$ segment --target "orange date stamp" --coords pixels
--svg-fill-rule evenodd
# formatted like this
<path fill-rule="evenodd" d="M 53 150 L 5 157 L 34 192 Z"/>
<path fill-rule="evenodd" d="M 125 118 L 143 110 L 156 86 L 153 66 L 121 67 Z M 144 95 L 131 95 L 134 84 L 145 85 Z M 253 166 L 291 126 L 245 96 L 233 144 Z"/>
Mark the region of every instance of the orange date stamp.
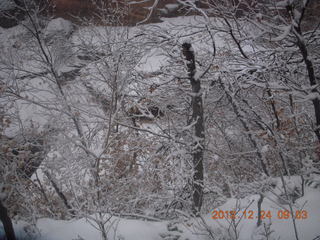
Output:
<path fill-rule="evenodd" d="M 211 218 L 216 220 L 217 219 L 232 219 L 230 220 L 239 219 L 269 219 L 273 218 L 280 219 L 290 219 L 292 218 L 300 220 L 307 219 L 309 215 L 308 216 L 308 211 L 304 210 L 298 210 L 291 212 L 287 210 L 278 210 L 275 212 L 273 212 L 269 210 L 261 210 L 260 213 L 258 211 L 248 210 L 238 211 L 232 210 L 228 211 L 224 210 L 213 210 L 212 213 Z"/>

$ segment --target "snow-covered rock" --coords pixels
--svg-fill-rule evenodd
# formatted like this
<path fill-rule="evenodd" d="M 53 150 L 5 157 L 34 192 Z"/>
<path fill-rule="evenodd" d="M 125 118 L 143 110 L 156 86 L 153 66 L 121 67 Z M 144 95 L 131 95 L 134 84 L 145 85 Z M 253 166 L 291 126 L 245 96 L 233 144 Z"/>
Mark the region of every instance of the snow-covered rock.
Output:
<path fill-rule="evenodd" d="M 12 1 L 14 0 L 1 0 L 0 3 L 0 9 L 1 11 L 5 11 L 13 9 L 15 6 L 14 2 Z"/>
<path fill-rule="evenodd" d="M 57 18 L 52 20 L 51 20 L 46 27 L 44 31 L 44 35 L 46 39 L 54 38 L 54 37 L 58 36 L 62 37 L 61 36 L 67 37 L 73 32 L 74 28 L 73 24 L 69 21 L 62 18 Z"/>
<path fill-rule="evenodd" d="M 179 8 L 179 4 L 166 4 L 165 7 L 169 12 L 171 12 Z"/>

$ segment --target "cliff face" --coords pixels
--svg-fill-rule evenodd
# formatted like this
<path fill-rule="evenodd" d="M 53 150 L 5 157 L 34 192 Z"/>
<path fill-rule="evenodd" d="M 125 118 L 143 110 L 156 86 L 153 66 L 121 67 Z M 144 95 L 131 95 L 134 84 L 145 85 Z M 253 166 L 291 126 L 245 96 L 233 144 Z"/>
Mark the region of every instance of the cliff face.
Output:
<path fill-rule="evenodd" d="M 57 11 L 68 11 L 77 12 L 81 11 L 85 9 L 91 9 L 93 6 L 92 2 L 89 0 L 51 0 L 51 3 Z"/>
<path fill-rule="evenodd" d="M 33 0 L 40 4 L 49 1 L 49 13 L 56 17 L 62 17 L 77 22 L 77 16 L 89 18 L 94 18 L 97 6 L 110 13 L 108 15 L 119 19 L 122 24 L 127 25 L 134 25 L 138 23 L 146 23 L 159 21 L 159 16 L 166 17 L 173 17 L 184 14 L 177 0 L 159 0 L 152 12 L 150 10 L 155 4 L 155 0 L 49 0 L 45 1 L 41 0 Z M 320 17 L 320 0 L 311 0 L 308 8 L 306 14 L 305 28 L 308 29 L 318 22 Z M 15 15 L 18 20 L 23 18 L 23 13 L 14 9 L 9 8 L 8 11 L 6 6 L 11 2 L 22 2 L 26 0 L 0 0 L 0 9 L 3 8 L 7 15 Z M 0 27 L 11 27 L 17 24 L 16 19 L 9 18 L 0 12 Z M 243 16 L 248 9 L 246 3 L 241 5 L 239 0 L 232 0 L 232 3 L 238 6 L 237 16 Z M 206 0 L 197 0 L 196 3 L 201 7 L 207 8 Z M 120 7 L 124 9 L 121 17 L 114 10 Z M 102 20 L 94 19 L 96 24 L 100 24 Z M 246 0 L 242 2 L 250 3 L 254 0 Z M 109 24 L 113 24 L 111 20 Z"/>
<path fill-rule="evenodd" d="M 155 4 L 155 0 L 49 0 L 45 1 L 41 0 L 32 0 L 46 8 L 49 15 L 53 15 L 55 17 L 62 17 L 77 23 L 80 23 L 78 17 L 85 17 L 94 20 L 96 24 L 100 24 L 101 20 L 95 16 L 98 8 L 103 9 L 107 15 L 112 16 L 108 19 L 114 18 L 120 20 L 120 23 L 125 25 L 134 25 L 140 22 L 143 23 L 155 22 L 159 21 L 159 16 L 172 17 L 179 15 L 179 5 L 177 0 L 159 0 L 157 4 Z M 19 11 L 13 1 L 23 4 L 25 0 L 0 0 L 0 25 L 2 27 L 8 28 L 17 25 L 19 20 L 23 19 L 24 15 L 23 11 Z M 8 3 L 12 3 L 11 9 L 7 7 Z M 6 15 L 11 16 L 16 16 L 17 19 L 8 17 Z M 110 20 L 110 24 L 119 24 L 119 23 L 115 23 Z M 116 12 L 120 8 L 124 10 Z M 1 13 L 5 11 L 5 14 Z M 119 15 L 121 11 L 121 17 Z"/>
<path fill-rule="evenodd" d="M 72 15 L 84 17 L 88 17 L 93 16 L 93 12 L 97 10 L 97 6 L 110 11 L 111 12 L 118 7 L 125 9 L 125 14 L 122 20 L 125 24 L 133 25 L 146 19 L 150 12 L 150 8 L 155 4 L 155 0 L 134 0 L 136 1 L 129 0 L 111 1 L 113 0 L 96 1 L 96 5 L 90 0 L 51 0 L 51 9 L 54 15 L 60 16 L 66 18 L 72 19 Z M 159 15 L 164 16 L 175 16 L 178 9 L 179 5 L 176 0 L 160 0 L 152 13 L 150 18 L 147 22 L 153 22 L 158 20 Z"/>

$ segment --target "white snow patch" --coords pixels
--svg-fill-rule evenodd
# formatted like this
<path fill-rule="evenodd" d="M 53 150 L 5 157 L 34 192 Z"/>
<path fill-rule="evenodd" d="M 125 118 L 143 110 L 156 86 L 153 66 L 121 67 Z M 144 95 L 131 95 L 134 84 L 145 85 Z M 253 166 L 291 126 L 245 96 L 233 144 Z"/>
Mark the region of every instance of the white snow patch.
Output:
<path fill-rule="evenodd" d="M 44 36 L 47 38 L 53 37 L 58 34 L 68 35 L 72 32 L 73 28 L 73 24 L 69 21 L 62 18 L 57 18 L 50 21 L 44 31 Z"/>
<path fill-rule="evenodd" d="M 170 11 L 172 11 L 176 10 L 179 6 L 178 4 L 166 4 L 165 7 L 167 9 Z"/>

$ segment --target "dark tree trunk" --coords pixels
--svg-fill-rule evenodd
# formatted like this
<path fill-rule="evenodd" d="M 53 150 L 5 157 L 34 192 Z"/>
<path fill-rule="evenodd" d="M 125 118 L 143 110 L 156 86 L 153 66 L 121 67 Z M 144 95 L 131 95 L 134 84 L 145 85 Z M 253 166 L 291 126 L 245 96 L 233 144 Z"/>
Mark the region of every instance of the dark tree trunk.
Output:
<path fill-rule="evenodd" d="M 318 91 L 316 88 L 317 82 L 315 76 L 313 65 L 313 64 L 309 58 L 308 57 L 308 51 L 306 46 L 302 40 L 298 39 L 298 46 L 303 57 L 306 67 L 308 74 L 310 85 L 313 87 L 311 91 L 313 93 L 317 93 Z M 312 101 L 314 109 L 316 121 L 315 133 L 319 142 L 320 142 L 320 102 L 319 98 L 313 98 Z"/>
<path fill-rule="evenodd" d="M 201 92 L 201 84 L 199 79 L 195 79 L 195 72 L 196 68 L 195 61 L 195 56 L 191 44 L 185 42 L 182 46 L 183 50 L 183 54 L 186 58 L 189 78 L 192 88 L 192 103 L 191 101 L 192 109 L 192 116 L 191 123 L 194 124 L 194 134 L 195 136 L 192 154 L 193 156 L 193 165 L 194 169 L 193 178 L 193 211 L 196 215 L 200 212 L 203 200 L 203 179 L 204 171 L 203 166 L 204 136 L 205 138 L 204 130 L 203 107 L 202 97 Z"/>
<path fill-rule="evenodd" d="M 241 112 L 245 111 L 244 110 L 240 108 L 233 96 L 233 93 L 228 91 L 228 86 L 225 85 L 221 79 L 220 78 L 220 83 L 225 92 L 226 96 L 232 107 L 234 112 L 242 125 L 246 133 L 248 133 L 247 136 L 252 146 L 256 151 L 256 155 L 259 159 L 262 171 L 268 176 L 270 176 L 266 165 L 263 160 L 263 156 L 254 137 L 251 133 L 250 128 L 245 119 L 245 118 Z"/>
<path fill-rule="evenodd" d="M 305 42 L 302 37 L 301 24 L 302 20 L 304 17 L 306 8 L 310 2 L 310 0 L 308 0 L 305 5 L 301 12 L 301 16 L 297 26 L 294 27 L 294 28 L 296 32 L 297 45 L 303 58 L 303 60 L 305 64 L 308 75 L 310 85 L 312 88 L 311 92 L 314 93 L 318 93 L 318 91 L 316 87 L 318 83 L 315 74 L 313 62 L 310 60 L 306 43 Z M 319 143 L 320 141 L 320 101 L 318 97 L 317 97 L 312 100 L 316 121 L 316 126 L 314 131 L 317 137 Z M 294 14 L 292 17 L 294 18 Z"/>
<path fill-rule="evenodd" d="M 6 237 L 7 240 L 16 240 L 14 231 L 13 227 L 12 222 L 8 214 L 8 212 L 4 205 L 3 205 L 1 201 L 0 202 L 0 219 L 3 225 L 5 231 Z"/>
<path fill-rule="evenodd" d="M 51 183 L 56 192 L 59 197 L 63 202 L 65 206 L 68 210 L 69 213 L 73 216 L 75 216 L 75 212 L 72 208 L 63 192 L 61 191 L 56 183 L 52 177 L 49 173 L 50 172 L 46 171 L 44 173 L 48 179 Z"/>
<path fill-rule="evenodd" d="M 257 227 L 259 227 L 262 223 L 262 217 L 261 212 L 262 214 L 262 210 L 261 208 L 264 197 L 261 193 L 260 196 L 260 197 L 257 204 L 258 206 L 258 216 Z"/>

